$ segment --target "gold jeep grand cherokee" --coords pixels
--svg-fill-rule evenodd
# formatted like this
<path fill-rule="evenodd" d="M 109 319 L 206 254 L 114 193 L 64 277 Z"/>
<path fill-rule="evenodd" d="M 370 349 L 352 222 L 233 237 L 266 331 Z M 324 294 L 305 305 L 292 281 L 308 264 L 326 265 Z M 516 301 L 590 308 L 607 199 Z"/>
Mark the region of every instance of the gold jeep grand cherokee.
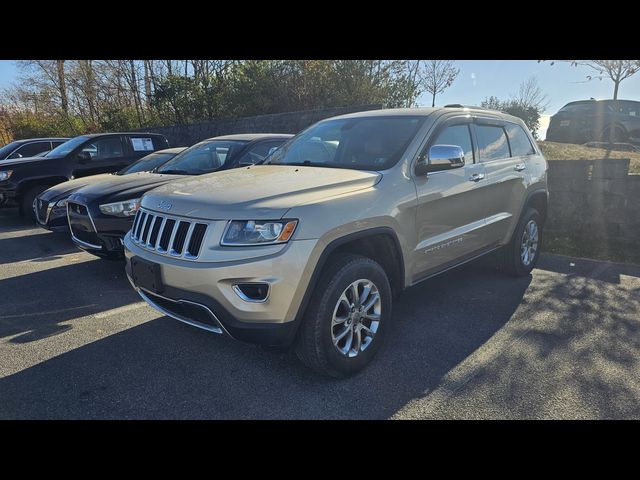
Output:
<path fill-rule="evenodd" d="M 522 120 L 502 113 L 471 107 L 457 107 L 381 110 L 344 115 L 317 122 L 281 146 L 264 164 L 175 181 L 144 194 L 132 229 L 125 237 L 127 273 L 133 286 L 151 306 L 180 321 L 240 340 L 294 348 L 302 362 L 318 371 L 336 377 L 349 375 L 363 368 L 373 357 L 391 323 L 392 302 L 402 290 L 446 270 L 499 249 L 502 266 L 513 275 L 527 275 L 535 266 L 540 250 L 542 229 L 547 211 L 547 164 Z"/>

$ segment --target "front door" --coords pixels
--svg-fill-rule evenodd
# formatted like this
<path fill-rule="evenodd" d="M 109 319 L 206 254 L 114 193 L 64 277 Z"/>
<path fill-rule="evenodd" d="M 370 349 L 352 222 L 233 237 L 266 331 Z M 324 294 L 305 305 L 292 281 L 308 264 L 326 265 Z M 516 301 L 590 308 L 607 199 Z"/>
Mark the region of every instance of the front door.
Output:
<path fill-rule="evenodd" d="M 121 136 L 110 136 L 108 137 L 96 138 L 88 141 L 76 151 L 74 161 L 76 162 L 73 173 L 74 178 L 84 177 L 97 174 L 114 172 L 123 167 L 123 159 L 127 154 Z"/>
<path fill-rule="evenodd" d="M 471 119 L 467 117 L 457 117 L 449 120 L 437 127 L 421 154 L 426 155 L 432 145 L 456 145 L 461 147 L 465 153 L 465 166 L 449 170 L 430 173 L 425 176 L 415 176 L 415 181 L 417 192 L 417 208 L 416 215 L 417 245 L 414 252 L 413 273 L 413 282 L 472 256 L 483 249 L 487 239 L 484 232 L 486 210 L 482 192 L 486 177 L 484 166 L 475 160 L 476 154 L 471 133 Z"/>

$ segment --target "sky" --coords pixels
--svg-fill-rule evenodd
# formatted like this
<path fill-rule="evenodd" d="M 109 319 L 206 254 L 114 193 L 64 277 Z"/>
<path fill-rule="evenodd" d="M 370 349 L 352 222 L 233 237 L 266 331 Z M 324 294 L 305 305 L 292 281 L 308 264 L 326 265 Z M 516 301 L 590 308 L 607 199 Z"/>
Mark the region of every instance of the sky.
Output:
<path fill-rule="evenodd" d="M 459 103 L 467 105 L 479 105 L 483 99 L 493 95 L 503 100 L 518 92 L 519 84 L 532 76 L 536 77 L 542 90 L 548 97 L 549 104 L 541 120 L 540 138 L 544 138 L 549 117 L 570 101 L 594 98 L 598 99 L 611 98 L 613 93 L 613 83 L 608 80 L 598 80 L 586 81 L 586 76 L 595 72 L 585 67 L 574 67 L 564 62 L 556 62 L 552 66 L 549 61 L 540 63 L 535 60 L 458 60 L 454 62 L 461 71 L 453 84 L 442 94 L 436 97 L 436 105 Z M 14 61 L 0 60 L 0 89 L 19 82 L 19 74 Z M 640 73 L 622 82 L 619 93 L 619 99 L 640 100 Z M 419 106 L 431 106 L 430 95 L 424 95 L 418 99 Z"/>

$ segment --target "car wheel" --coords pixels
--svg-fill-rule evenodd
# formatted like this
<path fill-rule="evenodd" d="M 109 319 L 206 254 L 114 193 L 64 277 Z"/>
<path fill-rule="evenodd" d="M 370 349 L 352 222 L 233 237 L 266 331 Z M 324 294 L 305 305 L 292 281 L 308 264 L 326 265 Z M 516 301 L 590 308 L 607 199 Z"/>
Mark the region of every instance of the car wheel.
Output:
<path fill-rule="evenodd" d="M 607 128 L 602 132 L 601 142 L 609 142 L 618 143 L 626 141 L 626 136 L 623 130 L 619 128 L 615 128 L 613 132 L 613 136 L 611 136 L 611 128 Z"/>
<path fill-rule="evenodd" d="M 36 197 L 44 191 L 50 186 L 40 185 L 31 188 L 26 191 L 22 196 L 20 204 L 20 214 L 31 220 L 35 222 L 35 213 L 33 209 L 33 205 Z"/>
<path fill-rule="evenodd" d="M 338 378 L 349 376 L 359 371 L 369 363 L 380 346 L 385 327 L 391 317 L 392 297 L 390 284 L 384 269 L 376 262 L 369 258 L 350 254 L 342 254 L 334 257 L 315 286 L 315 290 L 297 336 L 295 348 L 296 354 L 305 365 L 320 373 Z"/>
<path fill-rule="evenodd" d="M 540 220 L 540 216 L 537 210 L 533 208 L 528 208 L 520 219 L 517 225 L 510 244 L 505 248 L 504 269 L 509 273 L 516 276 L 521 276 L 528 275 L 534 268 L 539 258 L 542 241 L 542 225 Z"/>

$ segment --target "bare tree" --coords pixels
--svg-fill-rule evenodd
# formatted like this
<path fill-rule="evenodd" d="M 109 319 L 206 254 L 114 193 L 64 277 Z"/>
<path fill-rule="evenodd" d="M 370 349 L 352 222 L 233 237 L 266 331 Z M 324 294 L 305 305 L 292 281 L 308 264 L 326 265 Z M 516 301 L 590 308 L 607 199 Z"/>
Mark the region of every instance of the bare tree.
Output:
<path fill-rule="evenodd" d="M 549 105 L 548 95 L 544 94 L 535 76 L 531 76 L 520 84 L 518 94 L 511 96 L 511 100 L 519 105 L 524 109 L 533 108 L 540 112 L 544 112 Z"/>
<path fill-rule="evenodd" d="M 579 61 L 573 60 L 571 65 L 580 65 L 585 66 L 597 72 L 595 76 L 587 76 L 588 81 L 596 78 L 600 80 L 607 78 L 614 82 L 614 87 L 613 100 L 617 100 L 618 96 L 619 87 L 622 81 L 632 76 L 640 70 L 640 60 L 597 60 Z"/>
<path fill-rule="evenodd" d="M 459 69 L 455 67 L 452 61 L 448 60 L 431 60 L 426 63 L 425 69 L 422 75 L 422 82 L 424 86 L 424 90 L 432 95 L 432 107 L 435 106 L 436 95 L 441 93 L 453 83 L 459 73 Z"/>
<path fill-rule="evenodd" d="M 56 60 L 56 66 L 58 81 L 58 86 L 60 94 L 61 100 L 61 106 L 64 112 L 68 114 L 68 100 L 66 90 L 65 76 L 64 65 L 65 60 Z"/>
<path fill-rule="evenodd" d="M 595 79 L 602 80 L 607 78 L 614 82 L 613 100 L 617 100 L 619 89 L 621 82 L 637 73 L 640 69 L 640 60 L 563 60 L 563 62 L 568 62 L 573 66 L 584 66 L 596 72 L 596 75 L 586 75 L 587 82 Z M 555 61 L 550 61 L 550 65 L 554 65 Z M 545 60 L 538 60 L 540 62 Z"/>

